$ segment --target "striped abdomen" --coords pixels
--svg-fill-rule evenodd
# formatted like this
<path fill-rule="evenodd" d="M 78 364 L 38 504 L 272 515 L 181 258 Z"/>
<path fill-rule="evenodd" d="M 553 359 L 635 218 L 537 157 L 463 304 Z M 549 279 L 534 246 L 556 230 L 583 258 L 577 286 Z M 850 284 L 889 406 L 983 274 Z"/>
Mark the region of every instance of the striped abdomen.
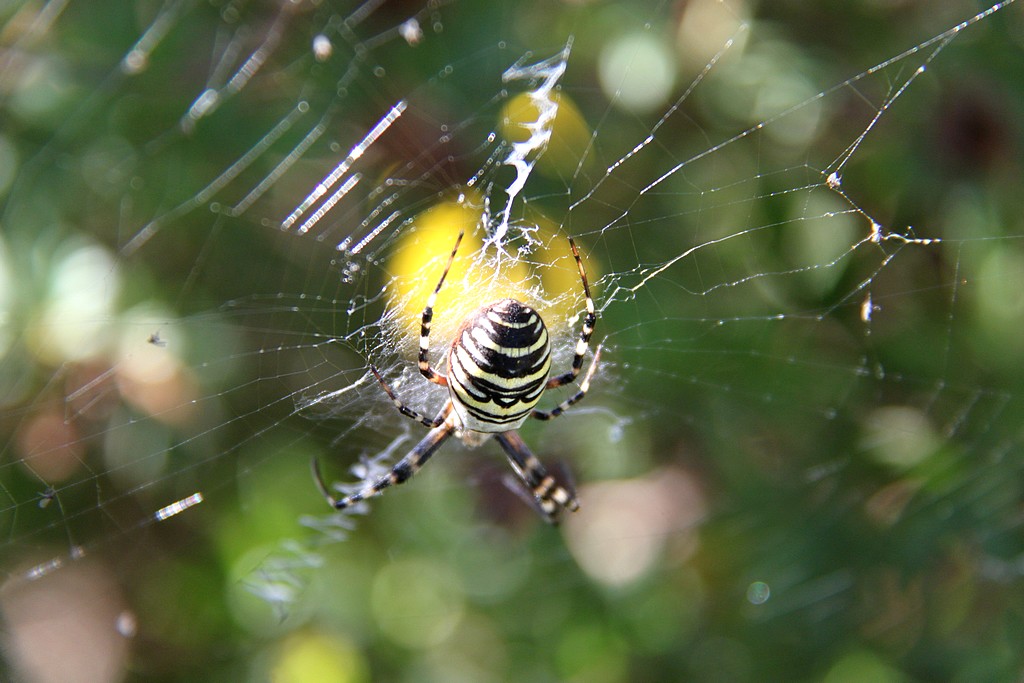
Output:
<path fill-rule="evenodd" d="M 448 354 L 448 385 L 454 409 L 461 422 L 462 431 L 498 433 L 518 428 L 529 415 L 544 391 L 550 370 L 550 346 L 546 327 L 540 316 L 530 307 L 511 299 L 505 299 L 480 309 L 466 320 L 456 335 Z"/>

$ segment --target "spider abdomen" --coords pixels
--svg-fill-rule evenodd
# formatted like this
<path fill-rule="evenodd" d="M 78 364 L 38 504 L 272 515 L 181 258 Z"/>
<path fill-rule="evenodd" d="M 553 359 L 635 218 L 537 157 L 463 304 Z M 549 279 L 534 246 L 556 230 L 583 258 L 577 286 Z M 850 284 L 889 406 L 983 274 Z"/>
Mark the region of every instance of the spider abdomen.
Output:
<path fill-rule="evenodd" d="M 449 388 L 453 406 L 464 431 L 499 433 L 519 427 L 528 416 L 543 394 L 550 370 L 550 344 L 545 324 L 535 310 L 513 299 L 505 299 L 480 309 L 466 320 L 457 333 L 448 354 Z"/>

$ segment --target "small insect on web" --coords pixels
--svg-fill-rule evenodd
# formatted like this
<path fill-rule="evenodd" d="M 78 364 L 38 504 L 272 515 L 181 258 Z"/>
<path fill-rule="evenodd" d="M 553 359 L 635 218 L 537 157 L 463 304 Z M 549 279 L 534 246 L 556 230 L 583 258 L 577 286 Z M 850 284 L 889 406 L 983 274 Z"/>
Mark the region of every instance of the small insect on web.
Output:
<path fill-rule="evenodd" d="M 569 371 L 551 378 L 551 347 L 546 325 L 535 309 L 509 297 L 477 309 L 460 324 L 446 355 L 448 375 L 435 371 L 429 364 L 429 338 L 434 305 L 455 258 L 464 233 L 460 232 L 445 268 L 422 313 L 418 368 L 426 380 L 449 389 L 449 398 L 435 418 L 430 419 L 404 405 L 373 364 L 370 369 L 399 412 L 431 429 L 429 433 L 391 470 L 359 491 L 340 499 L 333 497 L 323 482 L 317 460 L 312 460 L 314 479 L 325 498 L 336 510 L 347 508 L 413 476 L 447 439 L 454 435 L 469 447 L 477 447 L 493 435 L 502 447 L 523 488 L 524 497 L 529 496 L 548 523 L 557 524 L 564 510 L 577 511 L 579 504 L 570 483 L 558 483 L 515 431 L 530 417 L 547 421 L 560 415 L 585 396 L 599 362 L 601 347 L 594 352 L 594 357 L 576 393 L 547 412 L 535 408 L 546 389 L 554 389 L 574 381 L 580 373 L 597 318 L 584 267 L 574 240 L 568 239 L 581 279 L 587 310 Z"/>

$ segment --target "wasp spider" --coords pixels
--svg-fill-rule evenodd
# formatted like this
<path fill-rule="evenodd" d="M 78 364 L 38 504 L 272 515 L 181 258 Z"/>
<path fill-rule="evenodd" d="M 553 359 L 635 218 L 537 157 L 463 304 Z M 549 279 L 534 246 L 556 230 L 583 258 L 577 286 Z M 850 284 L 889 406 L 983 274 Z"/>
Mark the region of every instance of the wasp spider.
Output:
<path fill-rule="evenodd" d="M 572 485 L 557 483 L 516 432 L 529 416 L 541 420 L 554 419 L 585 396 L 599 361 L 600 347 L 576 393 L 548 412 L 534 408 L 545 391 L 568 384 L 579 376 L 596 322 L 596 311 L 578 249 L 570 237 L 569 244 L 579 272 L 586 301 L 586 313 L 570 370 L 549 379 L 551 365 L 549 336 L 543 319 L 530 307 L 513 299 L 503 299 L 476 310 L 462 322 L 446 355 L 448 375 L 440 374 L 429 363 L 429 337 L 435 302 L 456 256 L 463 234 L 459 234 L 444 270 L 422 313 L 418 368 L 428 381 L 448 388 L 449 398 L 435 419 L 430 419 L 404 405 L 373 365 L 369 368 L 400 413 L 430 428 L 430 432 L 385 475 L 367 484 L 363 489 L 338 500 L 328 492 L 314 460 L 314 476 L 320 490 L 333 507 L 341 510 L 409 479 L 451 435 L 458 437 L 469 447 L 476 447 L 494 435 L 519 479 L 521 492 L 550 523 L 557 523 L 563 511 L 579 509 Z"/>

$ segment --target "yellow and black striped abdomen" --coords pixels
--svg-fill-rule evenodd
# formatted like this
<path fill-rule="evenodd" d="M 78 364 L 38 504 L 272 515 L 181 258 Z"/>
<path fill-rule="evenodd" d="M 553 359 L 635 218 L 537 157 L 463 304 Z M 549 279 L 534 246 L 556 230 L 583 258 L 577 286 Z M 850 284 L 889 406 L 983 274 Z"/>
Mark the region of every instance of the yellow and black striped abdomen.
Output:
<path fill-rule="evenodd" d="M 448 383 L 454 409 L 461 421 L 463 431 L 498 433 L 518 428 L 529 415 L 545 389 L 550 369 L 550 343 L 544 321 L 532 308 L 512 299 L 505 299 L 480 309 L 467 319 L 456 335 L 448 354 Z"/>

